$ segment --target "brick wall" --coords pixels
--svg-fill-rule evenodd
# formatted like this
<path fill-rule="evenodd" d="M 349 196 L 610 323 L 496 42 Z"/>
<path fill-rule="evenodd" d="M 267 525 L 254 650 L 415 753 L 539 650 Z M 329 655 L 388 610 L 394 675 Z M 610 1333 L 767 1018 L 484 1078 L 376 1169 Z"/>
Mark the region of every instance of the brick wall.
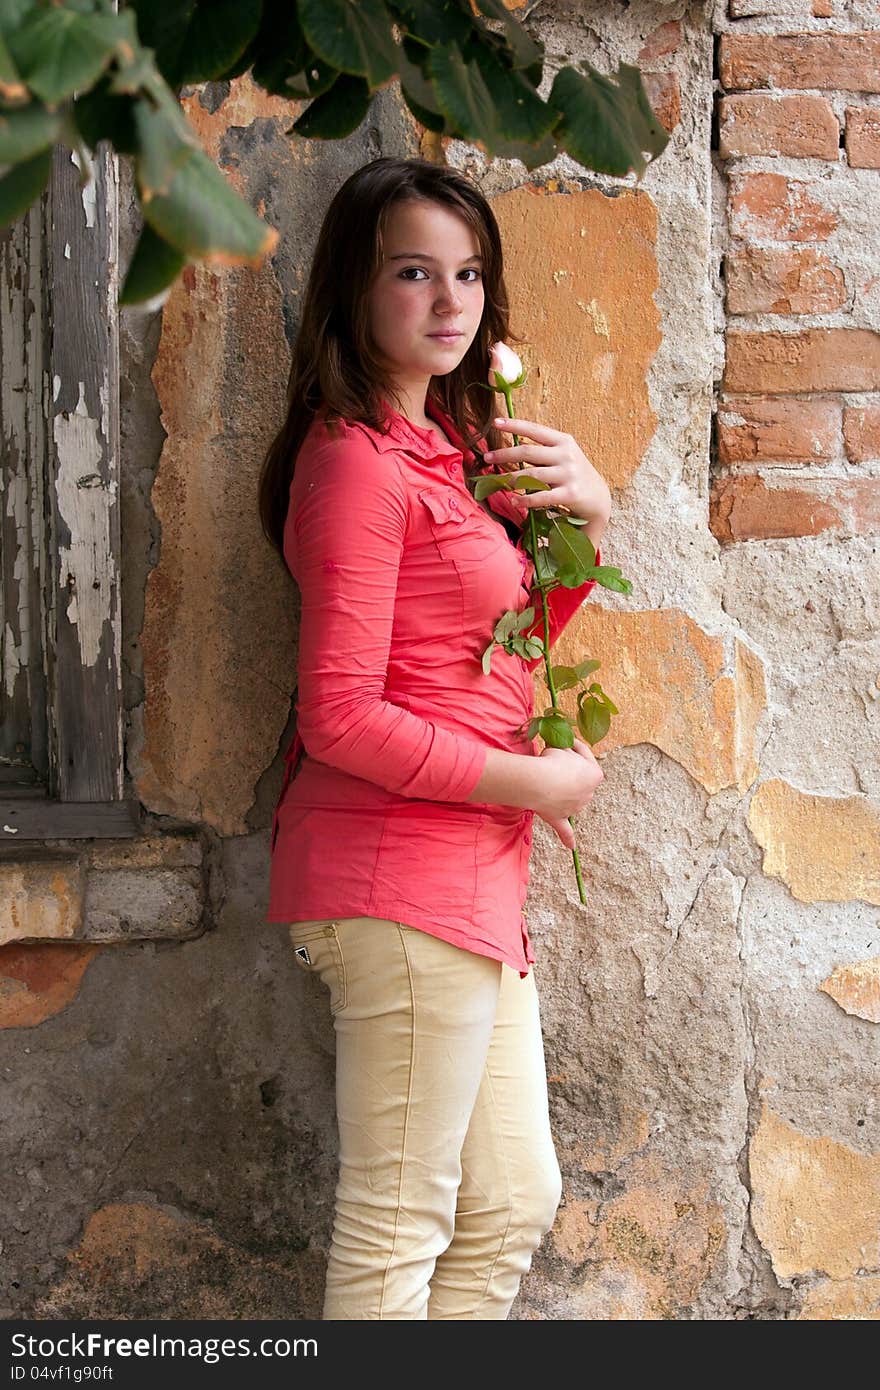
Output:
<path fill-rule="evenodd" d="M 831 532 L 845 537 L 880 532 L 880 236 L 877 225 L 880 166 L 880 33 L 857 31 L 849 17 L 854 9 L 835 0 L 730 0 L 725 30 L 718 39 L 718 152 L 724 177 L 726 204 L 721 255 L 725 324 L 725 365 L 718 398 L 710 524 L 720 543 Z"/>

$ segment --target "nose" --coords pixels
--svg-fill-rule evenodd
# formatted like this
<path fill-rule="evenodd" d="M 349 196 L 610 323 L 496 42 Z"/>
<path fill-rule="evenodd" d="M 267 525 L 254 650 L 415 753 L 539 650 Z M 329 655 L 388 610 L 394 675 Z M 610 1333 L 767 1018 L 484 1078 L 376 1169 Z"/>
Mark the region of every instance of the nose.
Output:
<path fill-rule="evenodd" d="M 438 288 L 436 298 L 435 307 L 439 309 L 446 307 L 457 310 L 461 308 L 461 294 L 459 282 L 453 281 L 451 282 L 443 282 Z"/>

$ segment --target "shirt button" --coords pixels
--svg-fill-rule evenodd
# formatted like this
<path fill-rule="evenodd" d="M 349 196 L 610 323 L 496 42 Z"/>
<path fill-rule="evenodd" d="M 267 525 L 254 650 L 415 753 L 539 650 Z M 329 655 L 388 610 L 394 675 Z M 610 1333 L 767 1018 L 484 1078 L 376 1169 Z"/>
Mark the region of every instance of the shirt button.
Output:
<path fill-rule="evenodd" d="M 453 463 L 447 464 L 447 471 L 450 477 L 454 477 L 457 475 L 458 469 L 457 465 Z"/>
<path fill-rule="evenodd" d="M 457 511 L 459 506 L 457 498 L 451 498 L 449 504 L 451 509 Z"/>
<path fill-rule="evenodd" d="M 532 841 L 532 836 L 530 832 L 526 831 L 523 836 L 523 841 L 527 846 L 531 845 Z"/>

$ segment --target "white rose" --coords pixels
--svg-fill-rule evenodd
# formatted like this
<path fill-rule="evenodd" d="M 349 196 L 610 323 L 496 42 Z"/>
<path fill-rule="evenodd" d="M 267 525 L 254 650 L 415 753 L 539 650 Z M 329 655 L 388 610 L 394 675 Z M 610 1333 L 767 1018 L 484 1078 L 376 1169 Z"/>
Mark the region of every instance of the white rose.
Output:
<path fill-rule="evenodd" d="M 490 384 L 497 387 L 496 373 L 500 376 L 505 384 L 511 387 L 523 374 L 523 368 L 519 356 L 504 341 L 499 341 L 492 346 L 490 352 L 490 363 L 488 377 Z"/>

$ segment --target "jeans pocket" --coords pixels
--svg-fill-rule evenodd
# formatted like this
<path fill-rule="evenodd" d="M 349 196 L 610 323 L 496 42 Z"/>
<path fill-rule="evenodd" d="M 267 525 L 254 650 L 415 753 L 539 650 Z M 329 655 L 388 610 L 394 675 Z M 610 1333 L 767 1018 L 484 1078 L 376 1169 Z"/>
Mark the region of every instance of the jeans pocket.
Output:
<path fill-rule="evenodd" d="M 317 976 L 330 991 L 330 1011 L 333 1016 L 344 1008 L 347 1001 L 347 989 L 345 968 L 335 920 L 296 922 L 289 924 L 289 936 L 294 948 L 294 957 L 299 967 L 308 973 Z"/>

